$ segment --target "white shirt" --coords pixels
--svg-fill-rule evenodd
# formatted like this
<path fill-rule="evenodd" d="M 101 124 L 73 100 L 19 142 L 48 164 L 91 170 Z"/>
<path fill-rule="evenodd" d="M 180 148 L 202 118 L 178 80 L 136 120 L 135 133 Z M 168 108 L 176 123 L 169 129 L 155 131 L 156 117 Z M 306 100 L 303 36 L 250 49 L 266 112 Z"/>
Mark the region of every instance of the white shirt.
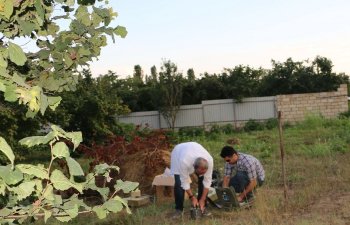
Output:
<path fill-rule="evenodd" d="M 208 162 L 208 169 L 204 175 L 203 184 L 205 188 L 210 188 L 212 181 L 213 163 L 213 159 L 212 157 L 203 146 L 195 142 L 185 142 L 187 143 L 182 143 L 175 146 L 171 154 L 171 173 L 174 175 L 180 175 L 181 187 L 185 190 L 190 189 L 190 174 L 194 173 L 194 164 L 195 160 L 199 157 L 206 159 Z"/>

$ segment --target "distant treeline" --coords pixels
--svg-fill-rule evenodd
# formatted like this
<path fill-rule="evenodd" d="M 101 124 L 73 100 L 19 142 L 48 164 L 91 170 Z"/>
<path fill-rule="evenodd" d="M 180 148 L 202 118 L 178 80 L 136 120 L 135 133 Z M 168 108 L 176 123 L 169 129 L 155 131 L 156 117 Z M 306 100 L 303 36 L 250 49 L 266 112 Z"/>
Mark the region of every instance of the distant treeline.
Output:
<path fill-rule="evenodd" d="M 169 60 L 164 60 L 158 72 L 154 65 L 148 74 L 137 64 L 134 68 L 134 73 L 127 78 L 121 78 L 115 73 L 111 71 L 96 78 L 92 77 L 90 70 L 84 70 L 81 75 L 75 92 L 65 92 L 61 94 L 63 100 L 55 112 L 49 111 L 45 114 L 45 118 L 36 117 L 34 120 L 25 118 L 25 109 L 18 105 L 6 102 L 0 96 L 0 135 L 6 138 L 12 146 L 17 145 L 15 141 L 26 136 L 34 135 L 39 129 L 41 124 L 49 122 L 60 125 L 64 129 L 68 131 L 82 131 L 85 143 L 104 140 L 106 136 L 113 134 L 123 134 L 123 128 L 115 119 L 115 115 L 126 113 L 132 111 L 140 111 L 159 110 L 170 114 L 169 118 L 175 118 L 177 106 L 189 104 L 200 104 L 202 100 L 223 99 L 235 99 L 239 100 L 245 97 L 272 96 L 279 94 L 304 93 L 336 90 L 340 84 L 349 82 L 349 77 L 344 74 L 337 74 L 332 71 L 333 64 L 329 59 L 322 57 L 317 57 L 312 61 L 297 62 L 289 59 L 283 63 L 272 61 L 272 69 L 255 68 L 240 65 L 230 69 L 226 67 L 221 74 L 195 74 L 194 69 L 188 69 L 187 73 L 183 74 L 177 70 L 177 65 Z"/>
<path fill-rule="evenodd" d="M 157 110 L 164 104 L 162 101 L 162 91 L 164 84 L 164 77 L 169 74 L 169 70 L 176 71 L 171 74 L 177 78 L 173 80 L 180 90 L 181 102 L 182 105 L 195 104 L 200 104 L 202 100 L 223 99 L 234 99 L 239 100 L 245 97 L 249 97 L 272 96 L 280 94 L 306 93 L 328 91 L 336 90 L 340 83 L 349 83 L 349 77 L 343 73 L 336 73 L 332 71 L 333 66 L 332 61 L 326 58 L 318 56 L 312 61 L 294 61 L 290 58 L 283 62 L 277 62 L 272 59 L 272 69 L 256 68 L 240 65 L 233 68 L 225 68 L 222 73 L 216 74 L 195 74 L 194 69 L 188 69 L 186 74 L 179 73 L 175 64 L 169 61 L 164 61 L 159 73 L 154 65 L 152 68 L 149 75 L 145 73 L 139 65 L 134 66 L 134 74 L 125 79 L 118 79 L 115 85 L 118 95 L 129 108 L 132 111 L 142 111 Z M 112 71 L 108 75 L 115 75 Z"/>

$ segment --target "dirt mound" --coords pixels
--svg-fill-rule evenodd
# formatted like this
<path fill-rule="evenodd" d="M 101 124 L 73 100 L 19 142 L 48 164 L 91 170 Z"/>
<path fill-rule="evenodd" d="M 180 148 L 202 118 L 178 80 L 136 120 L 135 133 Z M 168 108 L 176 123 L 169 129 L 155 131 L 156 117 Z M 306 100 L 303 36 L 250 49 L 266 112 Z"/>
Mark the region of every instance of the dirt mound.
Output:
<path fill-rule="evenodd" d="M 88 149 L 83 149 L 87 157 L 93 160 L 90 164 L 90 170 L 93 170 L 93 167 L 101 163 L 106 163 L 110 165 L 116 165 L 120 167 L 120 171 L 116 178 L 130 181 L 139 182 L 140 186 L 139 187 L 143 193 L 152 193 L 152 182 L 155 176 L 163 173 L 166 167 L 170 167 L 170 154 L 172 146 L 164 131 L 153 131 L 143 136 L 139 136 L 135 135 L 131 141 L 122 136 L 114 136 L 109 138 L 104 145 L 95 145 Z"/>
<path fill-rule="evenodd" d="M 155 176 L 163 173 L 166 167 L 170 167 L 170 150 L 156 150 L 152 152 L 141 152 L 126 156 L 123 161 L 125 162 L 120 167 L 120 175 L 123 179 L 131 181 L 139 182 L 139 187 L 142 192 L 148 193 L 152 193 L 152 181 Z"/>

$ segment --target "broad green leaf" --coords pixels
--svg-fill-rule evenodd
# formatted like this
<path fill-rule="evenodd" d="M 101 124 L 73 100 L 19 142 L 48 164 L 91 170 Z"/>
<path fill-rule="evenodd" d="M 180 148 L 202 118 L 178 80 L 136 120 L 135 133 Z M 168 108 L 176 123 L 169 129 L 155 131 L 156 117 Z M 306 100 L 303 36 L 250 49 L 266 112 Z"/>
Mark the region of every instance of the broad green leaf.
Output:
<path fill-rule="evenodd" d="M 62 99 L 60 96 L 50 97 L 52 96 L 48 97 L 47 98 L 49 106 L 51 109 L 52 110 L 54 111 L 60 103 Z"/>
<path fill-rule="evenodd" d="M 2 208 L 4 209 L 0 209 L 0 217 L 3 217 L 8 216 L 14 211 L 7 208 Z"/>
<path fill-rule="evenodd" d="M 67 157 L 66 159 L 68 166 L 70 175 L 73 176 L 84 176 L 84 173 L 79 163 L 72 158 L 71 157 Z"/>
<path fill-rule="evenodd" d="M 120 37 L 125 38 L 128 32 L 127 31 L 125 27 L 121 26 L 117 26 L 114 31 L 116 35 L 119 35 Z"/>
<path fill-rule="evenodd" d="M 22 173 L 18 170 L 17 169 L 13 170 L 8 166 L 0 166 L 0 177 L 4 180 L 6 184 L 10 185 L 14 185 L 18 183 L 23 180 L 23 173 Z"/>
<path fill-rule="evenodd" d="M 6 87 L 1 81 L 0 79 L 0 91 L 4 92 L 6 89 Z"/>
<path fill-rule="evenodd" d="M 66 132 L 66 137 L 70 139 L 73 143 L 74 147 L 73 148 L 74 151 L 77 148 L 82 141 L 83 140 L 82 135 L 82 133 L 80 132 L 68 132 L 67 134 Z"/>
<path fill-rule="evenodd" d="M 14 73 L 12 79 L 12 81 L 16 83 L 21 86 L 26 87 L 24 86 L 28 86 L 25 82 L 24 78 L 20 77 L 17 73 Z"/>
<path fill-rule="evenodd" d="M 7 66 L 8 65 L 7 60 L 4 59 L 2 55 L 0 55 L 0 67 L 6 68 Z"/>
<path fill-rule="evenodd" d="M 43 116 L 48 106 L 49 105 L 47 96 L 42 93 L 41 94 L 41 98 L 40 111 Z"/>
<path fill-rule="evenodd" d="M 26 174 L 32 175 L 39 178 L 44 179 L 49 179 L 48 175 L 48 171 L 43 167 L 45 166 L 37 166 L 29 164 L 18 164 L 20 165 L 16 165 L 16 168 L 23 173 Z"/>
<path fill-rule="evenodd" d="M 38 20 L 40 26 L 42 26 L 43 23 L 41 22 L 44 21 L 45 17 L 45 13 L 43 8 L 42 5 L 42 0 L 35 0 L 35 3 L 34 3 L 36 10 L 37 14 L 40 18 L 40 20 Z"/>
<path fill-rule="evenodd" d="M 123 206 L 121 202 L 117 200 L 111 199 L 113 200 L 110 200 L 104 203 L 104 207 L 108 210 L 112 212 L 116 213 L 122 210 L 123 208 Z"/>
<path fill-rule="evenodd" d="M 52 211 L 43 209 L 44 213 L 44 220 L 46 224 L 47 222 L 47 221 L 52 215 Z"/>
<path fill-rule="evenodd" d="M 11 0 L 4 0 L 0 2 L 0 8 L 3 10 L 0 10 L 0 14 L 4 15 L 8 20 L 11 16 L 13 12 L 14 4 L 13 6 L 13 1 Z"/>
<path fill-rule="evenodd" d="M 13 152 L 11 148 L 8 144 L 4 138 L 0 137 L 0 151 L 4 153 L 10 161 L 13 168 L 13 166 L 15 157 Z"/>
<path fill-rule="evenodd" d="M 20 24 L 20 28 L 21 28 L 24 35 L 29 35 L 27 36 L 31 35 L 31 34 L 34 30 L 36 27 L 36 25 L 30 21 L 24 21 L 20 20 L 19 23 Z"/>
<path fill-rule="evenodd" d="M 0 181 L 0 195 L 5 196 L 6 186 L 4 182 L 2 181 Z"/>
<path fill-rule="evenodd" d="M 79 206 L 75 204 L 73 208 L 63 210 L 72 218 L 74 218 L 78 216 L 79 208 Z"/>
<path fill-rule="evenodd" d="M 56 169 L 52 173 L 50 179 L 53 184 L 54 187 L 59 190 L 66 190 L 70 188 L 74 188 L 80 192 L 81 194 L 82 190 L 82 185 L 71 182 L 62 172 Z"/>
<path fill-rule="evenodd" d="M 24 199 L 31 195 L 31 193 L 35 191 L 35 182 L 31 181 L 27 182 L 24 182 L 19 185 L 19 186 L 11 188 L 10 190 L 14 192 L 17 196 L 17 199 L 20 200 Z"/>
<path fill-rule="evenodd" d="M 55 136 L 53 132 L 49 132 L 46 136 L 37 136 L 27 137 L 20 140 L 19 143 L 22 145 L 26 145 L 24 146 L 30 147 L 42 144 L 46 144 L 48 143 L 55 138 Z"/>
<path fill-rule="evenodd" d="M 11 61 L 15 63 L 16 65 L 23 66 L 27 60 L 27 58 L 21 47 L 15 44 L 10 42 L 9 45 L 8 49 L 9 53 L 9 57 Z"/>
<path fill-rule="evenodd" d="M 127 181 L 117 180 L 117 182 L 115 186 L 114 186 L 116 190 L 123 190 L 124 193 L 128 193 L 134 190 L 138 187 L 139 184 L 137 182 L 133 182 Z"/>
<path fill-rule="evenodd" d="M 124 205 L 126 209 L 128 214 L 131 214 L 131 210 L 129 209 L 128 202 L 124 199 L 123 199 L 119 196 L 117 195 L 113 197 L 113 200 L 119 201 L 120 202 Z"/>
<path fill-rule="evenodd" d="M 102 206 L 94 206 L 92 210 L 96 213 L 99 219 L 103 219 L 106 218 L 107 214 L 107 210 Z"/>
<path fill-rule="evenodd" d="M 54 201 L 55 199 L 55 197 L 53 191 L 53 187 L 50 183 L 49 186 L 47 186 L 45 191 L 42 196 L 43 198 L 48 200 L 50 201 Z"/>
<path fill-rule="evenodd" d="M 66 53 L 64 55 L 64 61 L 66 65 L 66 67 L 67 69 L 71 67 L 73 64 L 74 63 L 72 59 L 71 58 L 70 54 Z"/>
<path fill-rule="evenodd" d="M 56 143 L 53 147 L 52 152 L 55 157 L 61 158 L 65 158 L 70 156 L 69 150 L 67 146 L 64 142 L 60 142 Z"/>
<path fill-rule="evenodd" d="M 4 93 L 5 100 L 9 102 L 13 102 L 17 101 L 18 97 L 17 93 L 16 92 L 17 87 L 14 85 L 9 85 L 5 87 L 7 88 L 6 89 Z"/>
<path fill-rule="evenodd" d="M 58 215 L 54 217 L 61 222 L 67 222 L 71 220 L 72 218 L 69 216 L 65 214 L 60 214 L 62 215 L 58 214 Z"/>

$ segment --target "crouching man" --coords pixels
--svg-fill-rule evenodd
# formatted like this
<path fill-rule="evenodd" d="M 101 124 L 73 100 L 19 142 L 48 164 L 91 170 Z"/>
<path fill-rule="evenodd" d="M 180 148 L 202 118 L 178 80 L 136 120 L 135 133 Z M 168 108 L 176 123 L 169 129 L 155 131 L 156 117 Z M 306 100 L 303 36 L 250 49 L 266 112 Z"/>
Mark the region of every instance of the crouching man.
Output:
<path fill-rule="evenodd" d="M 208 211 L 205 209 L 206 205 L 206 200 L 208 192 L 212 182 L 213 163 L 213 159 L 212 157 L 203 146 L 195 142 L 185 142 L 187 143 L 182 143 L 175 146 L 171 154 L 171 172 L 174 176 L 175 180 L 174 190 L 175 202 L 175 207 L 176 211 L 172 218 L 178 218 L 182 216 L 184 205 L 184 200 L 185 190 L 194 207 L 199 207 L 204 215 L 209 215 Z M 198 177 L 198 197 L 196 198 L 190 188 L 190 174 L 195 173 Z"/>
<path fill-rule="evenodd" d="M 265 177 L 265 172 L 262 165 L 259 160 L 254 157 L 250 155 L 237 152 L 234 148 L 229 146 L 223 147 L 220 155 L 225 161 L 223 187 L 233 186 L 236 192 L 241 194 L 238 197 L 238 201 L 241 202 L 253 196 L 252 191 L 257 187 L 262 185 L 264 181 Z M 232 172 L 236 170 L 236 174 L 232 177 Z"/>

